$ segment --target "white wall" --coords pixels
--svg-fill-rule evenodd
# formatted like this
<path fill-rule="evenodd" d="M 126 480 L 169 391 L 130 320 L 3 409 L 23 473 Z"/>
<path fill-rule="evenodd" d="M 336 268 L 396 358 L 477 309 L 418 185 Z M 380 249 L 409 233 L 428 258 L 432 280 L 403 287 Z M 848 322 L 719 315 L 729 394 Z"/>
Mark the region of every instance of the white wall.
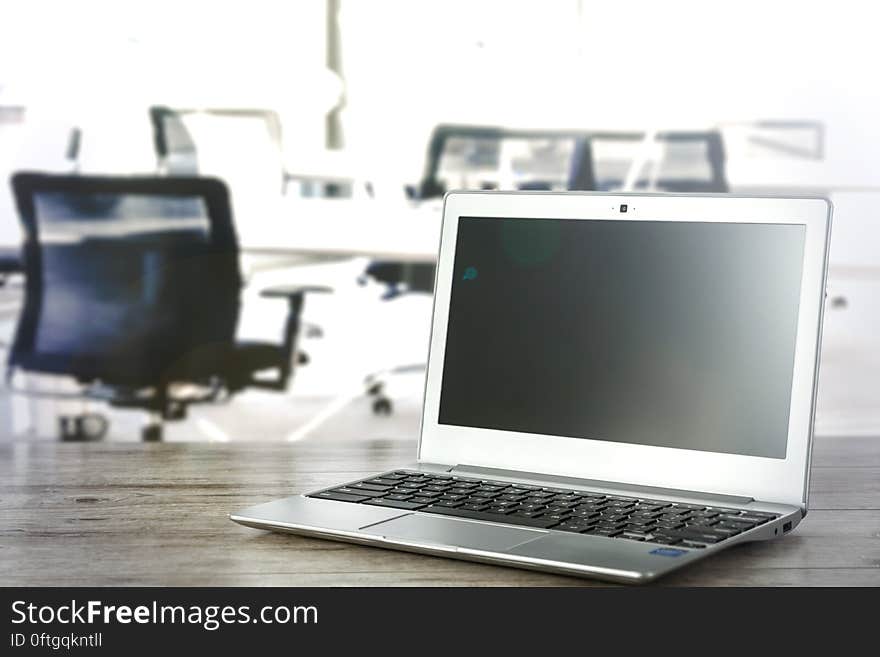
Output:
<path fill-rule="evenodd" d="M 820 168 L 792 167 L 792 178 L 852 185 L 880 185 L 880 167 L 864 166 L 880 153 L 880 103 L 875 68 L 880 55 L 874 4 L 852 0 L 833 2 L 744 0 L 721 2 L 698 0 L 594 0 L 547 2 L 506 0 L 425 2 L 344 0 L 343 27 L 349 95 L 348 127 L 351 144 L 371 150 L 397 132 L 405 137 L 391 146 L 418 170 L 427 129 L 441 121 L 588 128 L 688 127 L 757 119 L 812 119 L 826 122 L 828 130 L 828 164 Z M 778 163 L 768 170 L 778 174 Z"/>

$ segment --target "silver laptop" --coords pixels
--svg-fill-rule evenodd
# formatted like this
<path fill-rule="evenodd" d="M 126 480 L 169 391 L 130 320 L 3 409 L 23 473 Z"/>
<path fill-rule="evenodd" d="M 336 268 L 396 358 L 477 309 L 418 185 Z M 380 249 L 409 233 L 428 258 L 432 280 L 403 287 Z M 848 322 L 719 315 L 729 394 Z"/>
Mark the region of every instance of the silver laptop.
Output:
<path fill-rule="evenodd" d="M 424 403 L 417 462 L 387 472 L 246 509 L 230 516 L 237 523 L 260 528 L 457 558 L 625 582 L 647 582 L 740 542 L 780 538 L 795 527 L 807 513 L 810 458 L 831 217 L 827 200 L 694 195 L 463 192 L 446 195 Z"/>

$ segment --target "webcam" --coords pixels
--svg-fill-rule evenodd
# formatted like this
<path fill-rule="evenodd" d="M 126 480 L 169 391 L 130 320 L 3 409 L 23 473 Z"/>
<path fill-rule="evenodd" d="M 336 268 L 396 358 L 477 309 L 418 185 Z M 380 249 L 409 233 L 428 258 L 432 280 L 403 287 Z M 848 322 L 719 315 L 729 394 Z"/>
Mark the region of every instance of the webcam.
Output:
<path fill-rule="evenodd" d="M 619 211 L 622 213 L 626 213 L 628 210 L 628 205 L 626 204 L 621 204 L 619 207 Z"/>

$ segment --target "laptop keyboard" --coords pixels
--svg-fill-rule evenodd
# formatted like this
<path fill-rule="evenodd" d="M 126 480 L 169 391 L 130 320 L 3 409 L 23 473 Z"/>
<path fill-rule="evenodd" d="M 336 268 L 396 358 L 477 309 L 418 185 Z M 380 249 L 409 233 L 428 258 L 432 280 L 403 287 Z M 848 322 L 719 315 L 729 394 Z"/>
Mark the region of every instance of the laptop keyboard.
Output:
<path fill-rule="evenodd" d="M 779 517 L 774 514 L 721 507 L 692 505 L 655 499 L 626 497 L 576 490 L 410 471 L 394 471 L 313 494 L 308 497 L 369 505 L 521 526 L 594 535 L 697 549 L 718 543 Z"/>

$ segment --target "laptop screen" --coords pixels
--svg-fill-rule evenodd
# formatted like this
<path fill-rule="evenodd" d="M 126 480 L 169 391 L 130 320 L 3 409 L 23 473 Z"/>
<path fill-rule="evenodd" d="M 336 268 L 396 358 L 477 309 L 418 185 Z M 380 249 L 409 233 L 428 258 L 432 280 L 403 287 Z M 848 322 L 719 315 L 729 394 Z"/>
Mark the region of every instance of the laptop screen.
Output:
<path fill-rule="evenodd" d="M 439 415 L 442 424 L 785 459 L 805 236 L 804 225 L 460 217 L 458 227 Z"/>

